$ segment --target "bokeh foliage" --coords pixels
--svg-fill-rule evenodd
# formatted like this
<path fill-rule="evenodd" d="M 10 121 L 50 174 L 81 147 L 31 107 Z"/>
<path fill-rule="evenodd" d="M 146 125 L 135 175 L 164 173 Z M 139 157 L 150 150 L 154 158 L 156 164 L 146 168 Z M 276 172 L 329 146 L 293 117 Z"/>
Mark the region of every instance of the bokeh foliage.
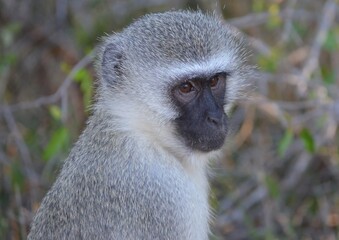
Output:
<path fill-rule="evenodd" d="M 55 179 L 65 158 L 84 127 L 95 91 L 95 73 L 92 61 L 93 49 L 104 35 L 117 31 L 145 13 L 176 9 L 202 9 L 214 12 L 241 30 L 250 40 L 253 50 L 253 61 L 258 67 L 257 74 L 250 79 L 251 86 L 247 97 L 234 108 L 230 125 L 233 132 L 225 147 L 225 157 L 211 164 L 213 175 L 210 201 L 215 213 L 211 239 L 339 239 L 339 136 L 338 132 L 339 114 L 339 3 L 335 0 L 280 0 L 208 1 L 204 0 L 146 1 L 94 0 L 75 1 L 69 0 L 37 1 L 1 0 L 0 5 L 0 239 L 25 239 L 33 216 L 42 198 Z"/>

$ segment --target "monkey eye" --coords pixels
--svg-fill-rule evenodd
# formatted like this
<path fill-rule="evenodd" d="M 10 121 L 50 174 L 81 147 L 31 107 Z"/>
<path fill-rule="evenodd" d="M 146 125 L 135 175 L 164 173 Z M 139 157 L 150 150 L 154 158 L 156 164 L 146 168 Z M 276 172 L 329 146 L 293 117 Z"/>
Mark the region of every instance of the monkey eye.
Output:
<path fill-rule="evenodd" d="M 184 94 L 186 94 L 192 92 L 194 89 L 193 85 L 189 82 L 186 82 L 182 84 L 179 86 L 179 91 Z"/>
<path fill-rule="evenodd" d="M 217 75 L 213 77 L 209 80 L 209 86 L 212 88 L 217 86 L 219 82 L 221 77 L 220 75 Z"/>
<path fill-rule="evenodd" d="M 217 85 L 219 81 L 219 76 L 217 76 L 213 77 L 209 82 L 209 86 L 211 87 L 213 87 L 217 86 Z"/>
<path fill-rule="evenodd" d="M 209 85 L 212 89 L 213 88 L 217 87 L 220 81 L 225 80 L 226 77 L 225 74 L 220 73 L 212 77 L 209 81 Z"/>

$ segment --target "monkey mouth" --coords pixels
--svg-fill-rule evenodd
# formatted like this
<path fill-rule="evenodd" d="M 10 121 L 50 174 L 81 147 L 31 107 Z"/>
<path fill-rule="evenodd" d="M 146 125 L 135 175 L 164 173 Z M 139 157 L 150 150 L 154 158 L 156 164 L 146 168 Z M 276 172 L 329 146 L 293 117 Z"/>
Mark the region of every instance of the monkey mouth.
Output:
<path fill-rule="evenodd" d="M 226 127 L 222 127 L 222 129 L 218 129 L 220 130 L 205 128 L 198 132 L 188 132 L 183 136 L 186 143 L 191 149 L 196 150 L 203 152 L 208 152 L 217 150 L 221 148 L 224 144 L 227 134 L 227 129 Z"/>
<path fill-rule="evenodd" d="M 204 152 L 208 152 L 217 150 L 221 148 L 224 144 L 228 131 L 227 123 L 226 119 L 227 118 L 223 119 L 223 123 L 217 126 L 213 124 L 211 124 L 204 122 L 195 122 L 195 124 L 177 124 L 177 133 L 183 140 L 186 146 L 193 150 Z"/>
<path fill-rule="evenodd" d="M 197 150 L 204 152 L 208 152 L 220 149 L 223 145 L 225 141 L 226 135 L 227 134 L 219 134 L 214 136 L 208 137 L 202 137 L 197 139 L 197 140 L 190 143 L 191 148 Z"/>

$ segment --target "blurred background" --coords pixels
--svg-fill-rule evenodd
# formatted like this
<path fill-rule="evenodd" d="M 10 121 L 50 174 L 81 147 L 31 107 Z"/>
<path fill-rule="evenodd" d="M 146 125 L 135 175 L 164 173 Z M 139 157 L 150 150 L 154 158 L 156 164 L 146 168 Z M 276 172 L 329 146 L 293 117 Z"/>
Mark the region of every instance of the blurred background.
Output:
<path fill-rule="evenodd" d="M 90 111 L 91 99 L 96 90 L 92 86 L 96 79 L 93 67 L 93 49 L 100 41 L 100 37 L 121 29 L 143 14 L 174 9 L 198 9 L 213 11 L 227 22 L 237 27 L 249 38 L 253 52 L 253 61 L 258 67 L 258 73 L 249 80 L 252 86 L 247 97 L 237 104 L 232 113 L 232 134 L 225 148 L 225 157 L 210 166 L 213 171 L 210 201 L 215 214 L 211 239 L 304 239 L 339 240 L 339 24 L 339 3 L 335 0 L 245 0 L 241 1 L 229 0 L 212 1 L 204 0 L 52 0 L 47 1 L 27 0 L 0 0 L 0 239 L 26 239 L 31 220 L 43 197 L 55 179 L 65 158 L 84 127 Z"/>

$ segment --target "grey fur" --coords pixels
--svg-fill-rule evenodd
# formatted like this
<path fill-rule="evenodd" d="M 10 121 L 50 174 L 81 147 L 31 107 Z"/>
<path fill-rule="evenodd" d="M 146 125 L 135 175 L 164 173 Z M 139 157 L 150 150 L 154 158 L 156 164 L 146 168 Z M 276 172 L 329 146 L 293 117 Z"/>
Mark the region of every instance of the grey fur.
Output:
<path fill-rule="evenodd" d="M 245 41 L 236 30 L 218 20 L 213 16 L 202 14 L 201 12 L 175 11 L 171 12 L 147 15 L 132 24 L 120 33 L 110 36 L 105 39 L 98 57 L 97 66 L 100 81 L 93 113 L 86 128 L 67 159 L 58 178 L 43 200 L 33 221 L 28 239 L 99 239 L 168 239 L 185 240 L 208 239 L 209 227 L 208 186 L 206 172 L 207 159 L 217 156 L 219 151 L 204 153 L 194 151 L 183 144 L 171 123 L 179 115 L 168 93 L 180 76 L 222 70 L 228 71 L 230 75 L 227 86 L 225 107 L 240 95 L 244 80 L 252 70 L 247 64 L 247 52 L 245 48 Z"/>

